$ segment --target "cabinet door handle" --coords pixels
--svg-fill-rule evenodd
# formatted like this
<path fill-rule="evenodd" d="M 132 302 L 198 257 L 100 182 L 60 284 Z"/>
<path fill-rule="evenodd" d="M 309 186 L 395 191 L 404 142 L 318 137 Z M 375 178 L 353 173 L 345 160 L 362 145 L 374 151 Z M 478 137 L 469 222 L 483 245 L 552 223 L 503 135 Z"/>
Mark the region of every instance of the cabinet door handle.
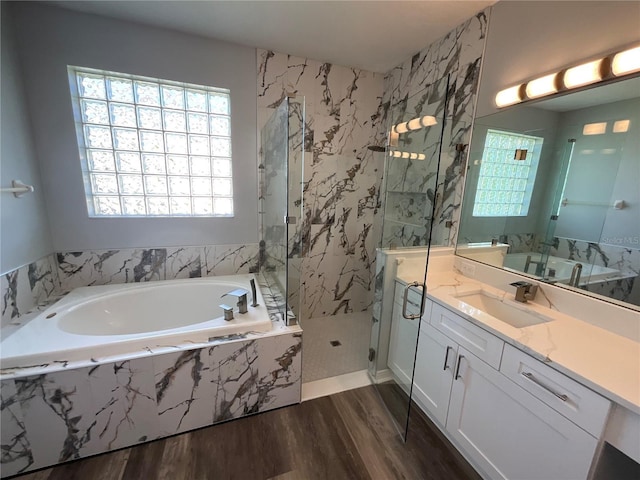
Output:
<path fill-rule="evenodd" d="M 405 287 L 403 302 L 402 312 L 402 316 L 406 319 L 413 320 L 422 317 L 425 308 L 424 291 L 425 285 L 417 282 L 412 282 Z M 421 301 L 420 314 L 407 314 L 407 303 L 409 303 L 408 299 L 409 289 L 412 287 L 419 287 L 423 289 L 423 297 Z"/>
<path fill-rule="evenodd" d="M 455 373 L 454 380 L 457 380 L 458 378 L 462 378 L 460 374 L 459 373 L 462 360 L 462 359 L 466 358 L 462 355 L 458 355 L 458 359 Z"/>
<path fill-rule="evenodd" d="M 566 394 L 562 394 L 558 393 L 545 385 L 537 379 L 535 377 L 532 373 L 523 371 L 521 374 L 523 376 L 542 388 L 546 390 L 564 402 L 568 401 L 568 397 Z"/>
<path fill-rule="evenodd" d="M 446 370 L 448 367 L 448 356 L 451 349 L 452 351 L 452 347 L 448 346 L 447 345 L 446 350 L 444 362 L 443 371 L 447 371 Z"/>

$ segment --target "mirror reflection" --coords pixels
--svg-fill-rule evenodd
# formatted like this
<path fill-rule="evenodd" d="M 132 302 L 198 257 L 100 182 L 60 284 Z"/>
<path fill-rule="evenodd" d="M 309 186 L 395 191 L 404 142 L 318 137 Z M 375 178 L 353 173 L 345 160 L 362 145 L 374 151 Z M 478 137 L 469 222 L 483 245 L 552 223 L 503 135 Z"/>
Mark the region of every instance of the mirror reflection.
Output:
<path fill-rule="evenodd" d="M 531 275 L 540 280 L 599 295 L 633 306 L 640 306 L 640 189 L 640 77 L 538 102 L 519 105 L 494 114 L 476 119 L 471 144 L 457 254 L 481 262 Z"/>

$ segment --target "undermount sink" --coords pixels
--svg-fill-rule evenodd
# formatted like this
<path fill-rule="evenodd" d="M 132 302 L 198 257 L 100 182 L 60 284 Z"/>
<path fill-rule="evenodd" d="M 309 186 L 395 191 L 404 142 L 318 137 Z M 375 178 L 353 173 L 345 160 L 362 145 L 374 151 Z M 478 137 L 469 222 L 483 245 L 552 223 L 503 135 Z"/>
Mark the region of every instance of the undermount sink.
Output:
<path fill-rule="evenodd" d="M 516 328 L 522 328 L 551 321 L 551 319 L 538 316 L 528 312 L 524 307 L 520 307 L 503 302 L 502 300 L 483 291 L 477 291 L 454 296 L 460 301 L 499 320 Z"/>

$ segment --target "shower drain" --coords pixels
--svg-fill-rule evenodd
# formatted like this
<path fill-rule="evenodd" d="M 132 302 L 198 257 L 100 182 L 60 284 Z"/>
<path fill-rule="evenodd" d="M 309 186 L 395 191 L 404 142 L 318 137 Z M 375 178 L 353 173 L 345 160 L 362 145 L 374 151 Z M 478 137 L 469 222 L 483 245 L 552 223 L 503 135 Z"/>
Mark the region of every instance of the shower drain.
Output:
<path fill-rule="evenodd" d="M 331 340 L 329 343 L 334 347 L 341 346 L 341 342 L 337 340 Z"/>

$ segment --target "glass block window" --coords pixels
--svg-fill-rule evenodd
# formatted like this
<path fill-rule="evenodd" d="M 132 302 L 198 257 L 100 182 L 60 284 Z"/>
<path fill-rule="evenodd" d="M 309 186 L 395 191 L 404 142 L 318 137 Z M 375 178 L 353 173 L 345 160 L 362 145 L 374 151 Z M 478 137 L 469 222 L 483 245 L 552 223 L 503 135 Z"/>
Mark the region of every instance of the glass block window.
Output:
<path fill-rule="evenodd" d="M 69 75 L 89 216 L 94 217 L 233 216 L 232 162 L 229 90 L 69 66 Z"/>
<path fill-rule="evenodd" d="M 485 217 L 527 216 L 528 212 L 543 142 L 543 138 L 489 129 L 486 136 L 472 216 Z M 515 159 L 517 150 L 526 150 L 526 157 L 523 152 L 519 152 L 522 160 Z"/>

